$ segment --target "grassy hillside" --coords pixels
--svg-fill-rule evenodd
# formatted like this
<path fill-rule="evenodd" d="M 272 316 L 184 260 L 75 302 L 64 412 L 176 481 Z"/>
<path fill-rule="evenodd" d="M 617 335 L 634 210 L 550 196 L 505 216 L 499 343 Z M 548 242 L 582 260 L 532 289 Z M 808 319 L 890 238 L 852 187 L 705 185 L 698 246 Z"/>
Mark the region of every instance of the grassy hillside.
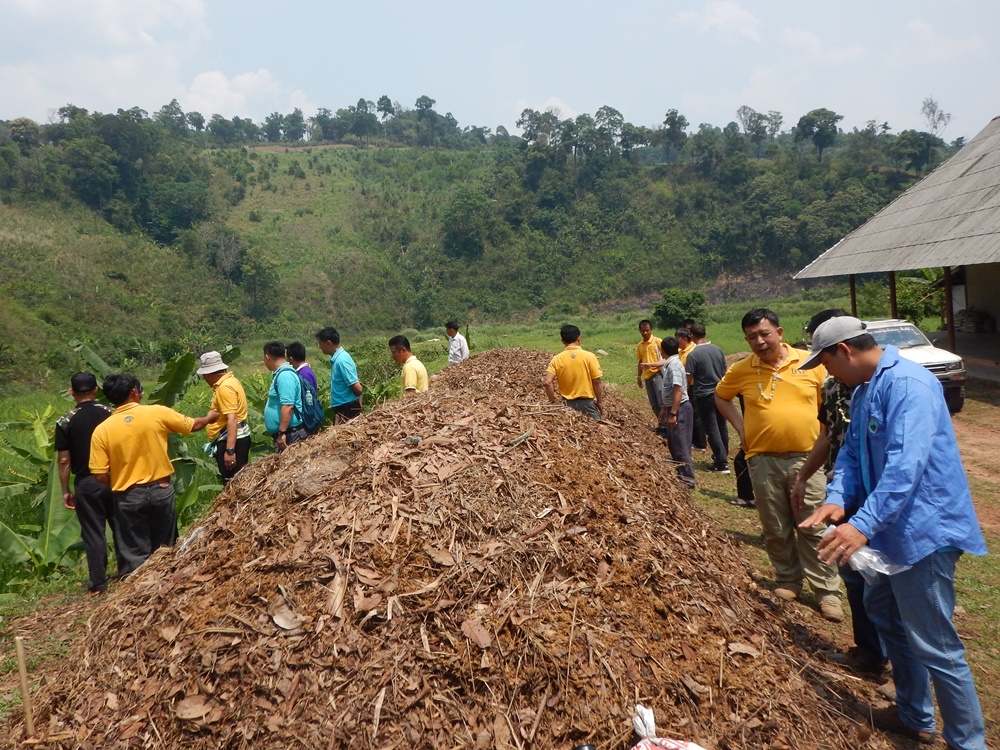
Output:
<path fill-rule="evenodd" d="M 29 203 L 13 206 L 0 204 L 0 296 L 0 327 L 5 334 L 0 342 L 0 382 L 44 379 L 49 370 L 64 372 L 80 365 L 64 343 L 75 337 L 91 344 L 104 353 L 112 364 L 126 366 L 171 355 L 189 346 L 198 348 L 226 333 L 234 336 L 245 330 L 247 320 L 230 309 L 232 292 L 224 283 L 187 262 L 173 248 L 163 247 L 139 235 L 122 235 L 85 208 Z"/>

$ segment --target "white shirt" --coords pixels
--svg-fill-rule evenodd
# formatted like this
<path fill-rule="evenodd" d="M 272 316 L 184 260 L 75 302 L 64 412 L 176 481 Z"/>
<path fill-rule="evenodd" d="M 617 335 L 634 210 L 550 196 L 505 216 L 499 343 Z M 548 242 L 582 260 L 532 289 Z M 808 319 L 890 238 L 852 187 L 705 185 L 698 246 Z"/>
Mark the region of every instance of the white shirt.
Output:
<path fill-rule="evenodd" d="M 465 338 L 461 333 L 457 333 L 454 337 L 448 337 L 449 341 L 448 364 L 456 364 L 464 360 L 469 358 L 469 349 Z"/>

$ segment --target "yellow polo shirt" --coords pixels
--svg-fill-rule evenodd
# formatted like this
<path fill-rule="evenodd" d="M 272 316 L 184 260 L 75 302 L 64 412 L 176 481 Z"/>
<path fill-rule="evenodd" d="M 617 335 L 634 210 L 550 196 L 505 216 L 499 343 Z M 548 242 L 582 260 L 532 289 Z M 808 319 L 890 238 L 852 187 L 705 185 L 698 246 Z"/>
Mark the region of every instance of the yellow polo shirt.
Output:
<path fill-rule="evenodd" d="M 412 355 L 402 364 L 401 380 L 401 384 L 403 392 L 407 390 L 415 390 L 418 392 L 428 391 L 429 383 L 427 372 L 425 367 L 420 360 Z"/>
<path fill-rule="evenodd" d="M 241 384 L 232 372 L 227 372 L 213 387 L 213 397 L 210 409 L 218 411 L 220 415 L 217 421 L 206 426 L 207 440 L 211 442 L 226 428 L 228 415 L 235 414 L 238 421 L 246 422 L 248 415 L 248 408 L 245 392 Z"/>
<path fill-rule="evenodd" d="M 572 344 L 565 347 L 564 351 L 554 356 L 548 365 L 547 372 L 555 376 L 558 383 L 560 393 L 563 398 L 569 400 L 580 398 L 595 398 L 595 394 L 592 381 L 602 377 L 602 371 L 596 355 L 583 349 L 578 345 Z"/>
<path fill-rule="evenodd" d="M 686 366 L 686 361 L 688 356 L 694 349 L 696 345 L 692 340 L 688 346 L 684 348 L 679 350 L 678 355 L 680 360 L 682 364 Z"/>
<path fill-rule="evenodd" d="M 146 405 L 130 402 L 116 408 L 112 414 L 94 430 L 91 442 L 90 468 L 93 475 L 111 473 L 111 490 L 123 491 L 135 484 L 148 483 L 171 475 L 174 469 L 167 452 L 167 436 L 172 433 L 188 434 L 192 431 L 193 419 L 162 405 Z"/>
<path fill-rule="evenodd" d="M 653 363 L 661 360 L 661 354 L 660 349 L 661 339 L 651 335 L 649 341 L 640 341 L 637 346 L 636 355 L 638 363 Z M 657 374 L 659 370 L 653 369 L 646 369 L 641 371 L 643 380 L 648 380 Z"/>
<path fill-rule="evenodd" d="M 821 387 L 826 374 L 825 368 L 820 366 L 804 371 L 798 369 L 801 361 L 809 354 L 782 343 L 787 355 L 785 361 L 775 370 L 754 355 L 733 364 L 717 385 L 716 394 L 724 400 L 732 400 L 742 394 L 744 401 L 744 425 L 748 458 L 760 453 L 810 452 L 818 436 L 820 425 L 816 417 L 821 399 Z"/>

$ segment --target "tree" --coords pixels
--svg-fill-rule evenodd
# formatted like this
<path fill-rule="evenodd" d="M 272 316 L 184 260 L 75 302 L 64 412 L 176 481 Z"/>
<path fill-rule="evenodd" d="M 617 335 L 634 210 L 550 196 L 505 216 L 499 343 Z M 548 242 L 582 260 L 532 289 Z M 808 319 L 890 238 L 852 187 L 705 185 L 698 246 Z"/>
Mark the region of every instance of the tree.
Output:
<path fill-rule="evenodd" d="M 817 150 L 818 161 L 822 162 L 823 151 L 834 143 L 838 132 L 837 123 L 842 120 L 843 116 L 824 108 L 820 108 L 803 115 L 796 126 L 794 138 L 795 142 L 811 140 Z"/>
<path fill-rule="evenodd" d="M 193 111 L 186 114 L 187 123 L 191 128 L 200 133 L 204 130 L 206 122 L 204 116 L 199 112 Z"/>
<path fill-rule="evenodd" d="M 686 129 L 689 125 L 688 120 L 675 109 L 670 109 L 666 114 L 663 123 L 662 138 L 666 149 L 668 162 L 674 162 L 686 142 L 687 136 Z"/>
<path fill-rule="evenodd" d="M 435 100 L 426 95 L 423 95 L 416 100 L 415 105 L 418 121 L 424 124 L 424 127 L 428 134 L 427 142 L 429 146 L 434 146 L 434 128 L 437 115 L 433 108 L 436 102 Z"/>
<path fill-rule="evenodd" d="M 41 140 L 41 131 L 39 125 L 31 119 L 22 117 L 12 120 L 8 124 L 11 140 L 18 144 L 22 154 L 26 156 L 30 153 L 33 148 L 40 144 Z"/>
<path fill-rule="evenodd" d="M 119 173 L 115 167 L 115 154 L 100 138 L 92 137 L 69 141 L 63 149 L 63 159 L 69 170 L 68 183 L 81 202 L 101 210 L 113 194 Z"/>
<path fill-rule="evenodd" d="M 778 111 L 769 111 L 765 118 L 768 137 L 774 139 L 780 131 L 781 126 L 783 122 L 783 115 Z"/>
<path fill-rule="evenodd" d="M 943 111 L 938 104 L 931 96 L 923 100 L 921 112 L 926 119 L 929 133 L 935 137 L 940 137 L 950 122 L 952 115 Z"/>
<path fill-rule="evenodd" d="M 889 147 L 889 154 L 896 162 L 916 171 L 921 171 L 932 162 L 935 149 L 945 145 L 941 139 L 929 133 L 912 130 L 902 131 L 892 142 Z"/>
<path fill-rule="evenodd" d="M 273 112 L 264 119 L 263 132 L 265 140 L 272 143 L 280 142 L 285 120 L 284 116 L 277 112 Z"/>
<path fill-rule="evenodd" d="M 306 126 L 302 110 L 299 108 L 295 108 L 292 113 L 284 116 L 283 121 L 283 134 L 284 140 L 293 142 L 302 140 L 305 134 Z"/>
<path fill-rule="evenodd" d="M 759 157 L 761 145 L 768 134 L 768 127 L 767 116 L 754 110 L 748 106 L 744 105 L 737 109 L 737 115 L 744 132 L 755 147 L 755 152 Z"/>
<path fill-rule="evenodd" d="M 174 135 L 183 135 L 187 129 L 187 122 L 185 114 L 176 99 L 172 99 L 170 103 L 161 107 L 153 117 L 156 122 Z"/>
<path fill-rule="evenodd" d="M 381 118 L 383 122 L 396 114 L 395 106 L 387 95 L 382 95 L 378 100 L 376 107 L 377 108 L 377 112 L 381 114 Z"/>

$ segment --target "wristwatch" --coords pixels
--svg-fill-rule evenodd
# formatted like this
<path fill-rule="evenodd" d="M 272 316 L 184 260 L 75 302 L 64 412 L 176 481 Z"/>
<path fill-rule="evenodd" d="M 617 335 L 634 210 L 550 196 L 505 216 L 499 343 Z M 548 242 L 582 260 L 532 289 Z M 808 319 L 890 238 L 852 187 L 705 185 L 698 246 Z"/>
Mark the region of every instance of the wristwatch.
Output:
<path fill-rule="evenodd" d="M 226 448 L 225 450 L 225 454 L 230 455 L 235 455 L 236 451 L 235 447 L 233 448 Z"/>
<path fill-rule="evenodd" d="M 279 435 L 277 436 L 287 435 L 288 430 L 279 430 L 277 434 Z"/>

